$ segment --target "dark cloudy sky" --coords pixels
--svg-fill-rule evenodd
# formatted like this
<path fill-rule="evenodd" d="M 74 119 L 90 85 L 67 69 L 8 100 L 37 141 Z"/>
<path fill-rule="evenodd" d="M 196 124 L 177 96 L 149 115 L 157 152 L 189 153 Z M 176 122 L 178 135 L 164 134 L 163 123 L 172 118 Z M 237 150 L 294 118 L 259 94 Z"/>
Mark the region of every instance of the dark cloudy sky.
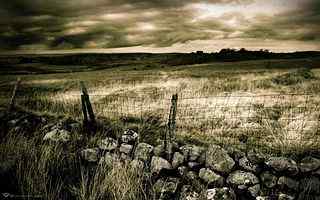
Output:
<path fill-rule="evenodd" d="M 222 48 L 237 48 L 244 47 L 250 49 L 266 48 L 277 52 L 311 50 L 320 50 L 320 0 L 0 0 L 0 52 L 14 51 L 18 52 L 25 51 L 68 50 L 119 52 L 188 52 L 197 50 L 210 51 L 216 51 Z"/>

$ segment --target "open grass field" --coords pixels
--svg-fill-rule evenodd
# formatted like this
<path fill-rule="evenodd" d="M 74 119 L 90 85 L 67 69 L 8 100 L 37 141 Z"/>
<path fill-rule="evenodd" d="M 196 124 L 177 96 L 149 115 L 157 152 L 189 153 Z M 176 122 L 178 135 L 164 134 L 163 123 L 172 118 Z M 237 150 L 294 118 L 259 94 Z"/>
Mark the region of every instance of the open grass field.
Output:
<path fill-rule="evenodd" d="M 128 128 L 135 130 L 139 133 L 142 142 L 158 145 L 159 139 L 163 139 L 173 94 L 178 94 L 176 125 L 176 140 L 183 144 L 193 144 L 206 146 L 215 143 L 227 148 L 236 147 L 245 152 L 253 149 L 275 155 L 299 158 L 319 152 L 320 146 L 319 120 L 320 116 L 320 58 L 309 59 L 271 60 L 231 62 L 217 62 L 204 64 L 176 66 L 141 64 L 96 69 L 72 66 L 72 73 L 69 66 L 55 66 L 59 73 L 41 65 L 30 65 L 32 73 L 22 75 L 20 68 L 1 68 L 1 72 L 10 69 L 10 73 L 1 73 L 0 78 L 0 105 L 5 108 L 8 104 L 15 84 L 19 76 L 22 80 L 17 93 L 16 104 L 23 109 L 44 117 L 24 117 L 25 113 L 16 120 L 11 120 L 8 124 L 20 123 L 22 128 L 13 127 L 4 138 L 0 138 L 0 174 L 2 178 L 1 191 L 32 198 L 89 200 L 104 199 L 127 200 L 156 199 L 155 192 L 152 188 L 152 179 L 146 174 L 141 173 L 127 163 L 109 166 L 99 165 L 95 169 L 79 160 L 79 150 L 96 147 L 101 139 L 122 133 Z M 61 115 L 70 125 L 75 119 L 81 122 L 83 118 L 81 107 L 79 81 L 84 81 L 89 93 L 94 112 L 103 126 L 96 134 L 87 136 L 82 129 L 71 130 L 72 138 L 67 144 L 49 143 L 42 141 L 47 125 L 58 126 Z M 199 199 L 205 199 L 206 188 L 197 186 L 195 180 L 192 185 L 201 196 Z M 1 133 L 7 128 L 2 126 Z M 46 70 L 42 75 L 41 70 Z"/>
<path fill-rule="evenodd" d="M 60 67 L 59 73 L 24 75 L 19 75 L 22 79 L 22 84 L 18 92 L 17 104 L 34 112 L 68 116 L 81 120 L 82 116 L 80 97 L 79 81 L 84 81 L 89 92 L 94 111 L 97 116 L 109 118 L 125 124 L 141 126 L 140 122 L 149 118 L 155 118 L 164 124 L 169 114 L 171 95 L 178 93 L 177 137 L 204 143 L 217 142 L 225 145 L 234 144 L 239 144 L 244 136 L 248 145 L 271 148 L 286 152 L 307 152 L 318 149 L 320 145 L 319 120 L 320 114 L 320 57 L 304 59 L 276 60 L 244 61 L 238 62 L 218 62 L 194 65 L 170 66 L 155 64 L 148 64 L 126 65 L 114 68 L 76 72 L 71 72 L 68 66 Z M 14 75 L 14 70 L 8 75 L 1 75 L 1 105 L 7 103 L 18 75 Z M 34 65 L 32 69 L 46 67 Z M 83 70 L 83 65 L 78 67 Z"/>

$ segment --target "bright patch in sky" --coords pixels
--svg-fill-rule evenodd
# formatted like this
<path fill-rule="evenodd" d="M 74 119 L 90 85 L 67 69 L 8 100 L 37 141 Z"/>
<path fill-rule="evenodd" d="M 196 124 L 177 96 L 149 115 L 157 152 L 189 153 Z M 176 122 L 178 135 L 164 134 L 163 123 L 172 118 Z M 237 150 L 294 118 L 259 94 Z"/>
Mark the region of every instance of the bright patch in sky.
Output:
<path fill-rule="evenodd" d="M 0 1 L 0 52 L 25 50 L 29 49 L 36 50 L 56 50 L 95 49 L 102 48 L 106 51 L 116 51 L 183 52 L 187 52 L 199 50 L 208 51 L 216 51 L 222 48 L 241 48 L 254 49 L 267 48 L 274 51 L 285 51 L 320 50 L 320 0 L 113 0 L 29 0 L 12 0 L 8 1 Z"/>

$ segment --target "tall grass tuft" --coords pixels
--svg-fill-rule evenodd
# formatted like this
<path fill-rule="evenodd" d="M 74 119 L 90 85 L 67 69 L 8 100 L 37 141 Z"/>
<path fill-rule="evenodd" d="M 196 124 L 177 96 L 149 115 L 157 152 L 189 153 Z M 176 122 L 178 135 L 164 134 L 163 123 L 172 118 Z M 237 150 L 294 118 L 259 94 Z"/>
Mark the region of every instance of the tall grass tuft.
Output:
<path fill-rule="evenodd" d="M 145 179 L 144 175 L 135 168 L 131 166 L 129 162 L 123 163 L 118 162 L 114 162 L 111 166 L 107 164 L 99 164 L 97 168 L 93 172 L 86 168 L 81 168 L 81 178 L 79 186 L 71 188 L 72 190 L 79 200 L 98 200 L 102 199 L 119 200 L 138 200 L 149 199 L 150 194 L 146 194 L 145 190 L 149 182 Z"/>

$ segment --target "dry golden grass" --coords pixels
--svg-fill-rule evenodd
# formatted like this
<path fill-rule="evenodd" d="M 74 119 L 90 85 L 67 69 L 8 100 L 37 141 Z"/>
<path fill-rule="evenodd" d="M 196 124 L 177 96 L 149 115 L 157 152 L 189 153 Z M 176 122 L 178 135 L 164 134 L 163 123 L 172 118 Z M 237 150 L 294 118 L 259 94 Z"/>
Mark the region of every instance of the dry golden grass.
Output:
<path fill-rule="evenodd" d="M 67 115 L 81 119 L 80 96 L 78 81 L 82 79 L 86 83 L 96 115 L 116 119 L 127 117 L 140 119 L 152 115 L 160 117 L 165 123 L 168 116 L 171 94 L 179 93 L 177 120 L 178 134 L 184 136 L 196 132 L 200 135 L 208 135 L 214 137 L 214 141 L 223 136 L 233 137 L 237 138 L 240 134 L 246 134 L 259 145 L 281 146 L 296 148 L 295 143 L 303 144 L 305 139 L 309 143 L 311 138 L 316 139 L 320 137 L 318 131 L 313 132 L 312 137 L 305 137 L 304 129 L 309 127 L 299 127 L 294 126 L 297 116 L 313 115 L 319 111 L 320 73 L 319 69 L 313 69 L 314 78 L 310 79 L 289 76 L 291 82 L 298 81 L 298 83 L 286 85 L 274 83 L 273 79 L 283 76 L 295 69 L 263 69 L 259 68 L 260 61 L 231 63 L 240 70 L 226 70 L 217 68 L 214 64 L 209 64 L 149 70 L 145 71 L 128 68 L 119 68 L 93 72 L 83 72 L 68 74 L 55 74 L 40 76 L 26 76 L 22 78 L 27 84 L 21 89 L 26 91 L 19 99 L 19 103 L 24 107 L 41 112 L 46 112 Z M 274 130 L 274 116 L 268 116 L 269 109 L 277 109 L 280 115 L 276 122 L 280 127 Z M 315 117 L 311 118 L 305 117 L 301 120 L 315 121 L 312 129 L 317 130 L 319 118 Z M 282 95 L 292 93 L 313 93 L 312 97 L 308 96 Z M 262 123 L 262 119 L 271 121 Z M 292 64 L 288 60 L 288 68 Z M 297 112 L 299 107 L 303 110 Z M 224 64 L 230 68 L 230 64 Z M 276 143 L 280 145 L 272 145 Z"/>

